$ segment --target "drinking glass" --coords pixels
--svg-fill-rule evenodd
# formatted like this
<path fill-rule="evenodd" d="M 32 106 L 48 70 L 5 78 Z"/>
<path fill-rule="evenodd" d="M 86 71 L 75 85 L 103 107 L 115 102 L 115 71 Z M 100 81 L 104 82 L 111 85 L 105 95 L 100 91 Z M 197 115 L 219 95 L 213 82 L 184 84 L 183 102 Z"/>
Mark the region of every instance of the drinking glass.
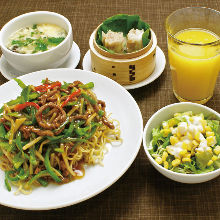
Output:
<path fill-rule="evenodd" d="M 213 95 L 216 82 L 220 69 L 220 12 L 209 8 L 201 7 L 187 7 L 176 11 L 169 15 L 166 20 L 166 26 L 168 49 L 169 62 L 172 76 L 173 93 L 179 101 L 189 101 L 203 104 L 207 102 Z"/>

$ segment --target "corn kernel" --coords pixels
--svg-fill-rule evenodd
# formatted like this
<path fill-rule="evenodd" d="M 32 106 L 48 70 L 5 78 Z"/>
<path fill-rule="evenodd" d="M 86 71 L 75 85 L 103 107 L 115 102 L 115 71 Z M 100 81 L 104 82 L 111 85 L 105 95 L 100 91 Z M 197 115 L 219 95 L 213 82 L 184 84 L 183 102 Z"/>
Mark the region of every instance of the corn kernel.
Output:
<path fill-rule="evenodd" d="M 187 152 L 186 148 L 185 150 L 184 148 L 183 150 L 179 152 L 179 155 L 183 157 L 184 157 Z"/>
<path fill-rule="evenodd" d="M 215 161 L 219 158 L 215 155 L 213 156 L 212 156 L 211 160 L 214 161 Z"/>
<path fill-rule="evenodd" d="M 168 123 L 169 127 L 172 127 L 177 124 L 177 120 L 174 118 L 173 118 L 169 120 Z"/>
<path fill-rule="evenodd" d="M 210 126 L 205 126 L 205 130 L 208 131 L 210 131 L 211 133 L 212 130 Z"/>
<path fill-rule="evenodd" d="M 165 150 L 162 155 L 162 161 L 166 161 L 166 159 L 168 155 L 168 154 Z"/>
<path fill-rule="evenodd" d="M 190 122 L 193 122 L 193 118 L 191 116 L 189 119 Z"/>
<path fill-rule="evenodd" d="M 188 144 L 187 144 L 184 142 L 183 141 L 182 148 L 187 150 L 188 148 Z"/>
<path fill-rule="evenodd" d="M 211 166 L 213 163 L 212 159 L 211 161 L 210 159 L 209 162 L 208 161 L 207 166 Z"/>
<path fill-rule="evenodd" d="M 164 122 L 162 123 L 163 129 L 169 129 L 169 126 L 167 122 Z"/>
<path fill-rule="evenodd" d="M 190 151 L 192 150 L 193 144 L 191 143 L 190 142 L 187 146 L 187 150 Z"/>
<path fill-rule="evenodd" d="M 185 150 L 184 148 L 183 150 L 179 152 L 180 157 L 181 156 L 184 156 L 187 152 L 186 148 Z"/>
<path fill-rule="evenodd" d="M 159 165 L 162 164 L 162 158 L 161 157 L 157 157 L 155 160 Z"/>
<path fill-rule="evenodd" d="M 206 134 L 207 137 L 211 136 L 215 136 L 214 132 L 207 131 Z"/>
<path fill-rule="evenodd" d="M 205 120 L 201 120 L 201 123 L 204 128 L 205 128 L 206 125 L 207 127 L 207 121 Z"/>
<path fill-rule="evenodd" d="M 195 140 L 193 140 L 192 143 L 194 146 L 198 146 L 200 144 Z"/>
<path fill-rule="evenodd" d="M 202 133 L 198 132 L 197 132 L 195 136 L 196 141 L 200 142 L 200 134 Z"/>
<path fill-rule="evenodd" d="M 178 130 L 176 133 L 176 135 L 179 139 L 182 135 Z"/>
<path fill-rule="evenodd" d="M 219 155 L 220 153 L 220 146 L 218 145 L 213 149 L 215 150 L 213 150 L 216 155 Z"/>
<path fill-rule="evenodd" d="M 197 147 L 193 147 L 191 151 L 191 155 L 194 156 L 195 154 L 195 148 Z"/>
<path fill-rule="evenodd" d="M 172 166 L 175 167 L 179 165 L 181 161 L 179 160 L 181 159 L 176 159 L 172 161 Z"/>
<path fill-rule="evenodd" d="M 182 161 L 185 162 L 191 162 L 191 159 L 189 158 L 184 157 L 183 159 L 182 157 Z"/>
<path fill-rule="evenodd" d="M 181 113 L 175 113 L 174 116 L 175 117 L 181 116 Z"/>
<path fill-rule="evenodd" d="M 210 136 L 206 138 L 207 142 L 208 147 L 209 146 L 212 146 L 216 144 L 216 140 L 215 136 Z"/>
<path fill-rule="evenodd" d="M 172 137 L 171 135 L 170 140 L 171 145 L 174 145 L 179 142 L 179 139 L 177 137 L 173 136 Z"/>
<path fill-rule="evenodd" d="M 170 129 L 163 129 L 160 131 L 164 137 L 167 137 L 171 131 Z"/>
<path fill-rule="evenodd" d="M 166 161 L 164 161 L 164 168 L 167 169 L 168 169 L 169 165 L 170 164 Z"/>
<path fill-rule="evenodd" d="M 191 140 L 193 140 L 193 138 L 192 134 L 188 132 L 187 135 L 187 137 Z"/>
<path fill-rule="evenodd" d="M 186 153 L 188 154 L 185 154 L 184 158 L 191 158 L 191 154 L 190 153 Z"/>
<path fill-rule="evenodd" d="M 207 149 L 208 152 L 212 153 L 212 149 L 213 148 L 209 147 Z"/>

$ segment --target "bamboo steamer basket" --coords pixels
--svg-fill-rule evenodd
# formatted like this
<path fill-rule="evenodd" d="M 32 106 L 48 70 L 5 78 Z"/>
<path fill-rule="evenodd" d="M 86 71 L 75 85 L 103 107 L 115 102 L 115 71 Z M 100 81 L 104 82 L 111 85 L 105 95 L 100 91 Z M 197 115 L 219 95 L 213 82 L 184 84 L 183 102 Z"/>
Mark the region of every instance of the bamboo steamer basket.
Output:
<path fill-rule="evenodd" d="M 155 58 L 157 43 L 157 39 L 155 34 L 152 29 L 150 29 L 151 33 L 151 39 L 148 45 L 142 49 L 138 51 L 132 53 L 120 54 L 113 54 L 106 51 L 99 47 L 96 42 L 95 39 L 97 32 L 98 27 L 91 35 L 89 42 L 91 58 L 92 71 L 93 71 L 106 76 L 114 80 L 122 85 L 129 85 L 134 84 L 140 82 L 144 80 L 151 75 L 155 68 Z"/>

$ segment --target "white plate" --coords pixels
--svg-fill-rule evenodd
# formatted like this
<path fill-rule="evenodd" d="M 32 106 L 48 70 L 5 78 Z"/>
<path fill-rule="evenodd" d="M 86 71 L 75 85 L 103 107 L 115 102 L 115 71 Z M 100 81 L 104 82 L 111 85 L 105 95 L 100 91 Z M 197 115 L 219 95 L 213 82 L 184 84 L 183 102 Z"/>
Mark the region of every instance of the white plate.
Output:
<path fill-rule="evenodd" d="M 14 195 L 14 187 L 11 192 L 8 192 L 4 184 L 4 172 L 0 171 L 0 204 L 20 209 L 35 210 L 43 210 L 59 208 L 75 204 L 90 198 L 101 192 L 110 186 L 122 176 L 130 166 L 134 160 L 139 150 L 142 141 L 143 121 L 139 107 L 129 92 L 113 80 L 99 74 L 77 69 L 62 68 L 64 69 L 55 69 L 45 70 L 27 74 L 20 77 L 19 78 L 26 84 L 40 85 L 42 79 L 47 77 L 51 80 L 56 81 L 56 80 L 70 82 L 75 80 L 79 80 L 85 83 L 92 81 L 95 84 L 94 91 L 99 99 L 104 100 L 106 104 L 106 111 L 113 114 L 111 117 L 119 120 L 121 128 L 121 136 L 123 140 L 122 144 L 118 146 L 112 146 L 109 151 L 105 156 L 103 161 L 104 166 L 97 165 L 86 168 L 85 175 L 82 179 L 76 180 L 70 183 L 62 185 L 57 185 L 51 184 L 47 187 L 38 187 L 29 195 Z M 20 93 L 21 89 L 14 80 L 12 80 L 0 86 L 0 97 L 2 104 L 17 97 Z"/>
<path fill-rule="evenodd" d="M 166 61 L 165 55 L 164 54 L 162 50 L 157 45 L 156 52 L 156 64 L 155 69 L 151 75 L 146 79 L 138 83 L 130 85 L 124 85 L 122 86 L 128 90 L 133 89 L 135 89 L 144 86 L 152 82 L 159 77 L 162 73 L 165 67 Z M 91 59 L 90 50 L 88 50 L 83 59 L 83 64 L 82 62 L 83 70 L 87 70 L 92 71 L 91 64 Z"/>
<path fill-rule="evenodd" d="M 12 67 L 7 61 L 4 56 L 3 54 L 0 59 L 0 71 L 5 78 L 9 80 L 10 80 L 14 78 L 18 77 L 22 75 L 24 75 L 24 73 L 21 73 L 17 70 Z M 73 41 L 73 44 L 71 49 L 70 52 L 69 58 L 60 66 L 57 68 L 76 68 L 80 60 L 80 50 L 77 44 Z"/>

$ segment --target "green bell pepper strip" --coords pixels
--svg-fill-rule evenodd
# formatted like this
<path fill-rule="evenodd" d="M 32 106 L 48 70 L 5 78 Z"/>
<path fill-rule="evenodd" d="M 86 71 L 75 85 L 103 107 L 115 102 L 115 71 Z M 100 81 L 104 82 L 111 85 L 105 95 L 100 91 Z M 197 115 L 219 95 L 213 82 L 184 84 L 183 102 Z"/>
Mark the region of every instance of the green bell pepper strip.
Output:
<path fill-rule="evenodd" d="M 94 83 L 92 82 L 90 82 L 86 84 L 80 84 L 79 87 L 85 89 L 90 89 L 94 88 Z"/>
<path fill-rule="evenodd" d="M 20 156 L 22 156 L 22 152 L 20 152 L 16 154 L 12 160 L 13 164 L 15 169 L 18 169 L 24 162 L 25 161 L 23 157 Z"/>
<path fill-rule="evenodd" d="M 28 86 L 24 88 L 21 93 L 21 97 L 24 99 L 22 101 L 24 102 L 22 103 L 27 102 L 29 101 L 29 95 L 31 90 L 30 86 Z"/>
<path fill-rule="evenodd" d="M 56 182 L 60 182 L 62 181 L 56 174 L 53 170 L 51 166 L 49 157 L 51 149 L 49 147 L 46 152 L 45 157 L 44 163 L 47 170 L 50 175 Z"/>
<path fill-rule="evenodd" d="M 23 148 L 21 141 L 21 133 L 19 130 L 17 133 L 15 143 L 16 141 L 16 145 L 20 151 L 23 151 L 22 146 Z"/>
<path fill-rule="evenodd" d="M 17 104 L 21 104 L 21 103 L 23 99 L 21 96 L 19 96 L 14 100 L 12 100 L 6 103 L 7 105 L 11 106 Z M 29 95 L 29 100 L 33 100 L 39 97 L 41 95 L 35 92 L 34 92 L 30 94 Z"/>
<path fill-rule="evenodd" d="M 54 151 L 61 153 L 65 152 L 64 151 L 63 149 L 59 148 L 54 148 Z"/>
<path fill-rule="evenodd" d="M 0 142 L 0 147 L 1 147 L 8 151 L 9 152 L 11 152 L 14 148 L 14 144 L 10 144 L 7 142 Z"/>
<path fill-rule="evenodd" d="M 6 171 L 5 173 L 5 185 L 8 191 L 10 192 L 11 191 L 11 187 L 8 181 L 8 179 L 6 175 Z"/>
<path fill-rule="evenodd" d="M 91 130 L 91 132 L 86 134 L 85 137 L 86 139 L 90 139 L 94 134 L 97 128 L 97 125 L 94 125 Z"/>
<path fill-rule="evenodd" d="M 17 79 L 19 78 L 14 78 L 14 79 L 21 88 L 23 89 L 27 86 L 21 81 L 23 80 Z"/>
<path fill-rule="evenodd" d="M 20 180 L 24 180 L 25 179 L 29 176 L 29 172 L 28 169 L 25 173 L 23 168 L 20 168 L 20 171 L 18 175 L 17 175 Z"/>
<path fill-rule="evenodd" d="M 37 181 L 44 187 L 47 187 L 49 183 L 44 179 L 43 178 L 39 178 Z"/>
<path fill-rule="evenodd" d="M 48 140 L 53 141 L 57 141 L 64 137 L 64 135 L 61 135 L 57 136 L 53 136 L 55 137 L 47 136 L 47 138 Z"/>
<path fill-rule="evenodd" d="M 81 96 L 87 100 L 93 105 L 96 105 L 97 103 L 98 102 L 91 97 L 92 96 L 85 94 L 87 93 L 82 93 Z"/>
<path fill-rule="evenodd" d="M 36 119 L 36 109 L 35 108 L 31 108 L 31 118 L 33 126 L 35 123 L 36 125 L 37 120 Z"/>
<path fill-rule="evenodd" d="M 67 96 L 68 94 L 64 92 L 60 92 L 61 96 Z"/>
<path fill-rule="evenodd" d="M 28 184 L 32 184 L 35 180 L 36 181 L 44 175 L 50 173 L 46 170 L 42 170 L 44 171 L 41 171 L 33 177 L 28 181 Z"/>
<path fill-rule="evenodd" d="M 15 100 L 12 100 L 6 103 L 9 107 L 10 106 L 18 104 L 22 104 L 24 102 L 24 98 L 22 96 L 18 96 Z M 35 99 L 39 97 L 41 95 L 35 92 L 30 94 L 29 94 L 28 98 L 30 101 Z M 4 107 L 3 105 L 0 109 L 0 113 L 2 113 L 4 108 Z"/>
<path fill-rule="evenodd" d="M 98 113 L 98 114 L 101 118 L 104 114 L 104 111 L 103 110 L 99 110 Z"/>
<path fill-rule="evenodd" d="M 22 147 L 28 143 L 26 142 L 22 142 L 21 139 L 21 133 L 22 132 L 18 131 L 16 136 L 15 143 L 17 147 L 20 151 L 22 154 L 23 158 L 25 158 L 29 160 L 30 160 L 30 157 L 25 153 L 24 152 L 22 148 L 24 148 Z"/>
<path fill-rule="evenodd" d="M 86 135 L 89 129 L 91 129 L 91 126 L 87 126 L 83 128 L 76 128 L 75 131 L 76 135 L 77 133 L 77 136 L 81 137 Z"/>
<path fill-rule="evenodd" d="M 66 83 L 64 80 L 63 85 L 61 85 L 61 89 L 67 89 L 70 84 L 71 83 Z"/>
<path fill-rule="evenodd" d="M 12 113 L 7 113 L 8 116 L 12 116 L 13 117 L 18 118 L 22 116 L 23 115 L 17 112 L 10 112 Z"/>
<path fill-rule="evenodd" d="M 5 138 L 5 139 L 9 140 L 10 134 L 10 130 L 6 133 Z"/>
<path fill-rule="evenodd" d="M 9 107 L 10 106 L 21 103 L 22 99 L 20 95 L 18 98 L 17 96 L 17 98 L 6 103 Z"/>
<path fill-rule="evenodd" d="M 17 175 L 13 177 L 10 176 L 10 175 L 15 173 L 17 171 L 9 170 L 11 171 L 6 171 L 6 175 L 8 180 L 13 181 L 18 181 L 19 179 Z"/>
<path fill-rule="evenodd" d="M 68 106 L 73 106 L 77 104 L 78 102 L 79 101 L 75 101 L 73 102 L 69 102 L 65 105 Z"/>
<path fill-rule="evenodd" d="M 75 123 L 73 122 L 71 122 L 69 127 L 65 133 L 64 134 L 65 137 L 69 137 L 73 132 L 75 127 Z"/>
<path fill-rule="evenodd" d="M 5 185 L 8 191 L 10 192 L 11 191 L 11 187 L 9 183 L 7 178 L 5 178 Z"/>
<path fill-rule="evenodd" d="M 0 136 L 1 138 L 5 138 L 6 132 L 3 124 L 1 122 L 0 127 Z"/>
<path fill-rule="evenodd" d="M 30 159 L 29 160 L 32 165 L 36 166 L 37 164 L 37 160 L 35 156 L 35 147 L 33 146 L 29 149 Z"/>
<path fill-rule="evenodd" d="M 20 167 L 19 172 L 16 176 L 12 177 L 11 174 L 13 174 L 17 171 L 12 170 L 10 171 L 6 171 L 6 176 L 8 180 L 13 181 L 17 181 L 21 179 L 22 180 L 26 179 L 28 177 L 29 173 L 28 171 L 24 172 L 23 168 L 21 168 Z"/>

